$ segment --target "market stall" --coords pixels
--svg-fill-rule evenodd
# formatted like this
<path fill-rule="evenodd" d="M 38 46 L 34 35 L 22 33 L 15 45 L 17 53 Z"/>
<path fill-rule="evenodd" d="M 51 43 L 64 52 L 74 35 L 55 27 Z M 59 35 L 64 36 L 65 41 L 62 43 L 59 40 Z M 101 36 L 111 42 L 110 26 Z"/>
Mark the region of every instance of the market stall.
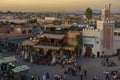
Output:
<path fill-rule="evenodd" d="M 27 78 L 27 73 L 30 69 L 31 68 L 26 65 L 21 65 L 23 66 L 18 66 L 13 69 L 12 70 L 14 77 L 15 80 L 26 80 Z"/>

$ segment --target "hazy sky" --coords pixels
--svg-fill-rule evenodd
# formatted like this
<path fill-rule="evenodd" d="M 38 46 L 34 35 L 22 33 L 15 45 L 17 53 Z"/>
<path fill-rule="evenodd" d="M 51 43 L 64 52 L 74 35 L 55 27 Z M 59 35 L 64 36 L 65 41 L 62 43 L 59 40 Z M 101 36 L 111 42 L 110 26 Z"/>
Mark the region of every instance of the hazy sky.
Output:
<path fill-rule="evenodd" d="M 109 2 L 112 3 L 112 9 L 119 9 L 120 7 L 120 0 L 0 0 L 0 10 L 3 11 L 9 10 L 16 11 L 48 11 L 46 10 L 52 11 L 50 10 L 54 11 L 58 11 L 67 10 L 65 11 L 74 10 L 84 10 L 88 7 L 92 8 L 93 9 L 100 9 L 105 7 L 103 6 Z"/>

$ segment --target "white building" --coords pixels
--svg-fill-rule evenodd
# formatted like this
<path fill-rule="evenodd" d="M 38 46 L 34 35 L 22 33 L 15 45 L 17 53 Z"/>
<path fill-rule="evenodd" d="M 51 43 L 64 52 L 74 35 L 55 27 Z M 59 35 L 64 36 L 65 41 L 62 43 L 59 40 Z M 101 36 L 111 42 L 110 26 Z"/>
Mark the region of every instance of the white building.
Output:
<path fill-rule="evenodd" d="M 83 51 L 82 49 L 83 53 L 83 54 L 87 55 L 92 54 L 97 55 L 97 53 L 102 53 L 103 51 L 102 46 L 103 48 L 103 35 L 102 37 L 103 31 L 102 30 L 96 29 L 84 29 L 82 33 L 83 37 Z"/>
<path fill-rule="evenodd" d="M 113 53 L 115 53 L 120 54 L 120 28 L 116 28 L 114 31 L 114 39 L 113 44 L 114 42 L 113 47 Z"/>
<path fill-rule="evenodd" d="M 97 21 L 97 29 L 93 29 L 87 28 L 88 29 L 83 29 L 82 36 L 83 34 L 83 46 L 82 53 L 83 55 L 87 55 L 90 56 L 92 54 L 99 57 L 100 56 L 104 54 L 105 55 L 107 55 L 120 54 L 120 29 L 115 28 L 115 24 L 113 20 L 110 20 L 110 6 L 109 9 L 102 10 L 102 17 L 101 15 L 102 20 L 101 21 Z"/>

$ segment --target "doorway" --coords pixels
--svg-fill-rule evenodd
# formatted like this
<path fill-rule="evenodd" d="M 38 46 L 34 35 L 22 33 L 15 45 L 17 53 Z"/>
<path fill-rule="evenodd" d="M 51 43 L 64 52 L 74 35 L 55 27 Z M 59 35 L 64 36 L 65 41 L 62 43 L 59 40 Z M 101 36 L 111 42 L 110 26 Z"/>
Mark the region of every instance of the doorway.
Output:
<path fill-rule="evenodd" d="M 97 52 L 97 56 L 99 59 L 100 56 L 100 52 L 98 50 Z"/>
<path fill-rule="evenodd" d="M 92 53 L 92 48 L 88 47 L 86 47 L 86 49 L 85 56 L 89 56 L 90 57 Z"/>
<path fill-rule="evenodd" d="M 120 55 L 120 49 L 117 49 L 117 55 Z"/>

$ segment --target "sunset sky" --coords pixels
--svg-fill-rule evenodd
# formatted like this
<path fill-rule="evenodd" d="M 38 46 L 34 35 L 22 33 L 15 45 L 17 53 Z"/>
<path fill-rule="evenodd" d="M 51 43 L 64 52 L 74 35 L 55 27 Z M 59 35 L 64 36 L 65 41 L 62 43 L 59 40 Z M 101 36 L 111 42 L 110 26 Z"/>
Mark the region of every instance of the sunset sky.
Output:
<path fill-rule="evenodd" d="M 84 10 L 88 7 L 92 8 L 93 9 L 100 9 L 105 7 L 103 6 L 109 2 L 112 4 L 112 9 L 116 9 L 116 10 L 120 8 L 120 0 L 0 0 L 0 11 L 5 11 L 9 10 L 14 11 L 48 11 L 46 10 L 53 11 L 60 11 L 67 10 L 65 11 L 78 10 Z"/>

